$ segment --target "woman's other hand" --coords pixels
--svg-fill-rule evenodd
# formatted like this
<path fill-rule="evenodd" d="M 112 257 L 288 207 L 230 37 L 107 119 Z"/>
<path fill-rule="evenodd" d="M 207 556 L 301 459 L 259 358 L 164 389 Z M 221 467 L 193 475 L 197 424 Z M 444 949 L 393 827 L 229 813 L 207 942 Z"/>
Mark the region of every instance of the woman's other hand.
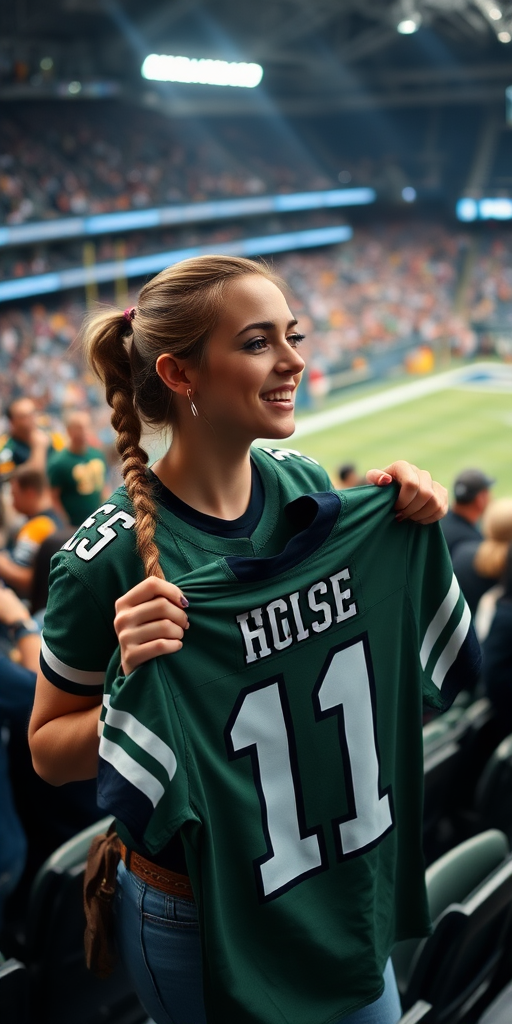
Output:
<path fill-rule="evenodd" d="M 368 471 L 366 475 L 367 481 L 378 486 L 385 486 L 394 481 L 400 485 L 400 489 L 395 507 L 397 520 L 401 521 L 407 519 L 425 525 L 437 522 L 446 515 L 448 508 L 448 492 L 442 485 L 432 480 L 431 474 L 403 460 L 398 460 L 383 470 L 375 469 Z"/>
<path fill-rule="evenodd" d="M 171 583 L 152 576 L 137 585 L 116 601 L 114 627 L 120 644 L 122 668 L 127 676 L 138 666 L 159 655 L 175 653 L 181 649 L 184 633 L 189 625 L 185 609 L 189 603 L 179 589 Z"/>

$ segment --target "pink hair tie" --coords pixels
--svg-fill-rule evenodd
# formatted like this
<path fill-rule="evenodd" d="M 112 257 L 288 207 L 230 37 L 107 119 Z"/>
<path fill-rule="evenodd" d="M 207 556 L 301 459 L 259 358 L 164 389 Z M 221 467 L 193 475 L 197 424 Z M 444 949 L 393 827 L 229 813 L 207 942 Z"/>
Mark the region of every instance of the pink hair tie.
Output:
<path fill-rule="evenodd" d="M 130 322 L 134 319 L 136 310 L 136 307 L 132 307 L 124 310 L 123 315 L 124 319 Z"/>

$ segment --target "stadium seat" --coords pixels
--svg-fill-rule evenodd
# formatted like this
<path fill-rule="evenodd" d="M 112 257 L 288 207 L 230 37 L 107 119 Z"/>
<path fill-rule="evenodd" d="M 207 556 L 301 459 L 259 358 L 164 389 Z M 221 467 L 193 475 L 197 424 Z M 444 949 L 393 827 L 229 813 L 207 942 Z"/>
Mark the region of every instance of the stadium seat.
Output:
<path fill-rule="evenodd" d="M 85 922 L 82 891 L 84 871 L 88 849 L 95 835 L 106 831 L 112 819 L 108 817 L 81 832 L 58 849 L 43 865 L 33 883 L 27 914 L 26 956 L 30 974 L 30 1024 L 81 1024 L 138 1024 L 147 1019 L 147 1014 L 141 1007 L 121 964 L 117 964 L 113 974 L 106 979 L 98 979 L 86 969 L 83 944 Z"/>
<path fill-rule="evenodd" d="M 446 720 L 443 715 L 427 723 L 423 728 L 423 739 L 424 749 L 430 748 L 446 740 L 452 727 L 450 720 Z"/>
<path fill-rule="evenodd" d="M 454 730 L 454 734 L 460 747 L 461 755 L 457 778 L 455 783 L 457 791 L 457 805 L 468 807 L 473 805 L 476 784 L 489 758 L 500 742 L 508 733 L 508 723 L 500 719 L 488 698 L 480 698 L 465 710 Z"/>
<path fill-rule="evenodd" d="M 488 699 L 482 697 L 465 708 L 460 704 L 452 717 L 453 708 L 424 727 L 424 763 L 425 785 L 424 820 L 424 852 L 427 866 L 454 846 L 479 832 L 491 827 L 499 828 L 508 833 L 503 826 L 503 815 L 498 819 L 484 817 L 475 811 L 475 796 L 477 785 L 487 763 L 506 732 L 506 723 L 500 720 Z M 495 778 L 501 773 L 507 773 L 503 765 Z"/>
<path fill-rule="evenodd" d="M 512 982 L 510 982 L 499 994 L 487 1008 L 483 1014 L 478 1020 L 478 1024 L 511 1024 L 512 1018 Z"/>
<path fill-rule="evenodd" d="M 501 742 L 490 758 L 477 784 L 475 796 L 475 814 L 480 828 L 497 828 L 504 832 L 512 844 L 512 734 Z"/>
<path fill-rule="evenodd" d="M 461 752 L 455 736 L 455 731 L 448 728 L 444 733 L 438 733 L 438 736 L 424 747 L 424 798 L 423 821 L 423 849 L 427 866 L 454 843 L 454 835 L 451 819 L 454 811 L 455 795 L 455 787 L 454 782 L 458 774 Z"/>
<path fill-rule="evenodd" d="M 0 1018 L 3 1024 L 28 1024 L 28 977 L 25 965 L 13 958 L 5 960 L 0 953 Z"/>
<path fill-rule="evenodd" d="M 431 916 L 434 924 L 433 932 L 429 938 L 398 943 L 392 955 L 403 1007 L 407 1010 L 420 998 L 432 1004 L 431 1024 L 455 1024 L 463 1019 L 468 1006 L 483 1006 L 492 992 L 492 986 L 507 955 L 512 914 L 512 860 L 506 835 L 496 830 L 490 830 L 468 840 L 451 850 L 427 869 L 426 880 Z"/>
<path fill-rule="evenodd" d="M 428 1024 L 432 1019 L 432 1009 L 431 1005 L 423 1000 L 420 1000 L 412 1006 L 401 1018 L 398 1024 Z"/>

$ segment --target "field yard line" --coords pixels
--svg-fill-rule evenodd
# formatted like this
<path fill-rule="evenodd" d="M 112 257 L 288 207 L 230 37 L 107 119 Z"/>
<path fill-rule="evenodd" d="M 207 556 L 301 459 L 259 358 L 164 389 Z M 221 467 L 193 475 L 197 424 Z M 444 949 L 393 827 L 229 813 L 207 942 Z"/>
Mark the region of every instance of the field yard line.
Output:
<path fill-rule="evenodd" d="M 331 409 L 298 420 L 293 438 L 302 437 L 390 408 L 463 383 L 467 383 L 468 373 L 472 375 L 492 368 L 495 373 L 497 364 L 482 362 L 438 374 L 431 377 L 395 387 L 389 390 L 346 403 Z"/>

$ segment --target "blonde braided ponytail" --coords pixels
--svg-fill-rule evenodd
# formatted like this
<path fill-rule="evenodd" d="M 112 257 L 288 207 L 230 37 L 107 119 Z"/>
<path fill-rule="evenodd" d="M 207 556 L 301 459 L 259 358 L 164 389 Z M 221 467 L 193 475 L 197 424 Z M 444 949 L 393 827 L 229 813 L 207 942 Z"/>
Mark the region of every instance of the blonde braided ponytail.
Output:
<path fill-rule="evenodd" d="M 86 329 L 89 360 L 94 371 L 104 383 L 107 401 L 112 410 L 111 423 L 117 435 L 116 446 L 122 462 L 122 470 L 127 492 L 134 508 L 137 550 L 142 560 L 146 577 L 153 575 L 163 579 L 164 575 L 159 562 L 159 552 L 154 540 L 156 521 L 156 512 L 150 480 L 147 473 L 148 454 L 140 445 L 142 426 L 140 417 L 135 407 L 130 358 L 125 345 L 125 337 L 128 330 L 125 318 L 116 311 L 105 311 L 91 319 Z"/>

